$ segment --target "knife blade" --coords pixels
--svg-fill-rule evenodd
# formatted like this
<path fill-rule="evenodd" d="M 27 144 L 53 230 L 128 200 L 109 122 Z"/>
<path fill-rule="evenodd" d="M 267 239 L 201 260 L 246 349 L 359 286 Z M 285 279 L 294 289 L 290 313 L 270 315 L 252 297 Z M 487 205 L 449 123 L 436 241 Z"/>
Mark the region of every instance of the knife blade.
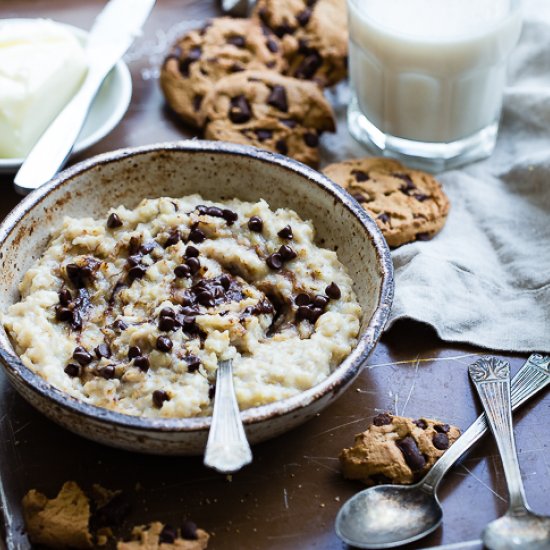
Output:
<path fill-rule="evenodd" d="M 85 121 L 91 104 L 106 76 L 134 41 L 155 3 L 155 0 L 110 0 L 106 6 L 96 19 L 89 34 L 85 51 L 88 63 L 88 72 L 80 89 L 44 132 L 25 160 L 14 179 L 14 187 L 19 194 L 27 194 L 49 181 L 66 162 Z"/>

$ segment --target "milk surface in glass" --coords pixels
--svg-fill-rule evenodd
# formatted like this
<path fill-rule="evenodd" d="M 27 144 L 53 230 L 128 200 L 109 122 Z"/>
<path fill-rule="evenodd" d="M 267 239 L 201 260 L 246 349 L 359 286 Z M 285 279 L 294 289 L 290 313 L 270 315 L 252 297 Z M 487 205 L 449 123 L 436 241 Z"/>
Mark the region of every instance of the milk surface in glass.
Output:
<path fill-rule="evenodd" d="M 515 0 L 349 0 L 350 40 L 350 74 L 354 96 L 350 109 L 350 131 L 362 141 L 366 138 L 382 149 L 395 147 L 405 154 L 447 158 L 463 155 L 466 149 L 482 145 L 493 149 L 505 82 L 507 57 L 516 43 L 521 29 L 519 6 Z M 364 120 L 356 120 L 360 113 Z"/>

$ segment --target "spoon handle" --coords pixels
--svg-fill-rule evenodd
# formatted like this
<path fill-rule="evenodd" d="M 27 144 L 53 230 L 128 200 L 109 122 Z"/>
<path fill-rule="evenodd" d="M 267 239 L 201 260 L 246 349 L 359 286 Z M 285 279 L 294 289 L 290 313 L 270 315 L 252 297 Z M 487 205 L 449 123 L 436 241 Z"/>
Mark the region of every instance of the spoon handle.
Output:
<path fill-rule="evenodd" d="M 217 370 L 216 389 L 211 426 L 205 452 L 204 461 L 205 465 L 223 473 L 228 473 L 236 471 L 252 461 L 252 454 L 241 419 L 233 385 L 232 370 L 232 360 L 220 362 Z"/>
<path fill-rule="evenodd" d="M 543 356 L 539 354 L 532 354 L 520 369 L 512 381 L 511 388 L 511 400 L 512 410 L 515 410 L 550 383 L 550 356 Z M 446 473 L 458 460 L 465 453 L 484 435 L 488 428 L 485 418 L 485 414 L 481 414 L 476 420 L 446 452 L 436 463 L 424 478 L 418 483 L 431 493 L 436 490 L 439 483 Z"/>
<path fill-rule="evenodd" d="M 514 511 L 526 510 L 526 502 L 513 431 L 510 386 L 510 363 L 498 359 L 486 357 L 480 359 L 469 367 L 469 374 L 477 390 L 487 417 L 488 423 L 495 438 L 501 457 L 510 497 L 510 509 Z"/>

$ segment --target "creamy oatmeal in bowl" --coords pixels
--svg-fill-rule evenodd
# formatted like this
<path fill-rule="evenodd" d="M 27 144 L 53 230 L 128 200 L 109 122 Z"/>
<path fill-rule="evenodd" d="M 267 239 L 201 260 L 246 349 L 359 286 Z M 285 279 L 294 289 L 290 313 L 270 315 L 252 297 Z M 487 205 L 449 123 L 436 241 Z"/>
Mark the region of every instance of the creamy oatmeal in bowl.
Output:
<path fill-rule="evenodd" d="M 10 306 L 2 321 L 24 364 L 59 389 L 84 402 L 131 415 L 157 417 L 187 417 L 211 415 L 217 361 L 233 358 L 234 382 L 240 409 L 255 407 L 297 395 L 322 381 L 352 351 L 359 333 L 361 310 L 352 288 L 352 281 L 334 251 L 315 245 L 315 227 L 289 209 L 272 210 L 266 201 L 244 202 L 236 199 L 220 202 L 207 201 L 197 194 L 178 198 L 144 199 L 136 208 L 116 207 L 101 219 L 65 217 L 53 233 L 42 257 L 26 272 L 20 285 L 21 301 Z"/>
<path fill-rule="evenodd" d="M 393 293 L 391 254 L 376 224 L 348 194 L 320 173 L 286 157 L 238 145 L 194 140 L 143 146 L 106 153 L 72 166 L 23 200 L 0 225 L 0 362 L 12 386 L 32 405 L 65 428 L 95 441 L 129 450 L 158 454 L 190 455 L 203 453 L 211 421 L 212 386 L 218 358 L 234 357 L 234 371 L 242 419 L 251 445 L 279 435 L 315 416 L 344 393 L 357 376 L 377 343 L 390 310 Z"/>

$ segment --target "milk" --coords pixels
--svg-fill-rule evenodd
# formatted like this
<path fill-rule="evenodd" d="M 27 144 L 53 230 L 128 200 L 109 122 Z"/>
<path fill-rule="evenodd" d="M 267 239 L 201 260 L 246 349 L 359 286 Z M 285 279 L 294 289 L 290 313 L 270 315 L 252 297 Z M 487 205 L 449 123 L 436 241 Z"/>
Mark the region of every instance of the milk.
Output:
<path fill-rule="evenodd" d="M 371 125 L 384 134 L 408 140 L 443 144 L 465 139 L 498 122 L 506 74 L 506 59 L 517 41 L 521 30 L 521 18 L 514 0 L 349 0 L 350 44 L 350 73 L 357 106 Z"/>

